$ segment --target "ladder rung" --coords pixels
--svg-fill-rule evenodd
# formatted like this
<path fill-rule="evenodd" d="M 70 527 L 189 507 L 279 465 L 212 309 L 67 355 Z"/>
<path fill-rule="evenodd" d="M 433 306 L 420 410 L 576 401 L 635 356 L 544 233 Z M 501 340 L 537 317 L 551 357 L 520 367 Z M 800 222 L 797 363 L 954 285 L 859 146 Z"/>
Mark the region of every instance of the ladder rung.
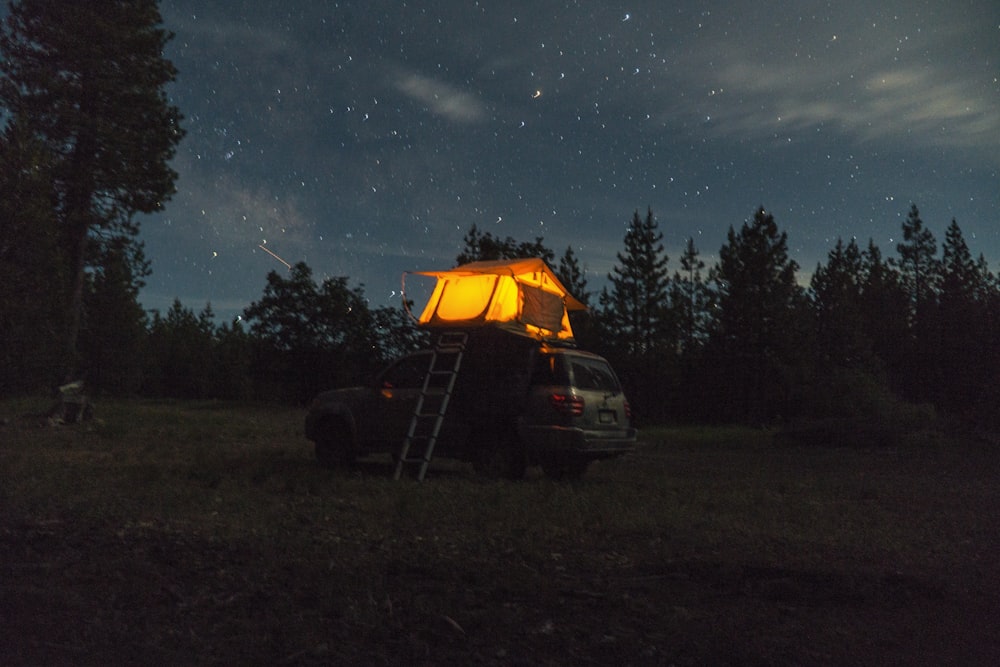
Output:
<path fill-rule="evenodd" d="M 461 332 L 446 332 L 441 334 L 438 339 L 438 345 L 447 344 L 459 344 L 464 345 L 468 338 L 468 334 Z"/>
<path fill-rule="evenodd" d="M 404 465 L 420 463 L 417 479 L 422 480 L 430 462 L 455 385 L 468 339 L 468 334 L 464 332 L 446 332 L 439 336 L 423 383 L 421 395 L 412 415 L 410 426 L 397 460 L 395 478 L 399 480 Z M 422 457 L 409 457 L 410 448 L 417 442 L 423 443 L 424 452 Z M 428 398 L 428 408 L 437 408 L 432 412 L 424 412 L 424 402 Z M 430 433 L 420 433 L 421 429 Z"/>

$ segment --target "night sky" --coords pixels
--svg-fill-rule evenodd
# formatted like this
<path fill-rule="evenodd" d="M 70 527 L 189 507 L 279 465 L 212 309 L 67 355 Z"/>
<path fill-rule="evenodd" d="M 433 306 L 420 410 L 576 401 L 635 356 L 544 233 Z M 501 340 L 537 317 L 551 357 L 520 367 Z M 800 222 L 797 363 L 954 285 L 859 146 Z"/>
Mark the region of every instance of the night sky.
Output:
<path fill-rule="evenodd" d="M 525 242 L 541 235 L 558 256 L 572 244 L 594 290 L 604 284 L 634 210 L 654 210 L 673 269 L 689 235 L 711 265 L 730 225 L 738 228 L 762 204 L 788 234 L 790 254 L 801 266 L 803 283 L 840 237 L 873 238 L 885 256 L 895 256 L 901 223 L 914 201 L 940 244 L 950 219 L 956 218 L 975 256 L 983 252 L 994 271 L 1000 268 L 1000 4 L 994 0 L 787 2 L 579 2 L 567 1 L 309 2 L 162 0 L 164 25 L 177 34 L 166 52 L 180 72 L 168 91 L 188 130 L 175 158 L 178 191 L 162 213 L 142 219 L 142 236 L 153 271 L 141 296 L 144 307 L 165 310 L 175 297 L 197 312 L 208 303 L 226 321 L 262 295 L 268 272 L 305 260 L 317 279 L 342 275 L 363 286 L 374 307 L 397 302 L 402 271 L 451 267 L 470 226 Z"/>

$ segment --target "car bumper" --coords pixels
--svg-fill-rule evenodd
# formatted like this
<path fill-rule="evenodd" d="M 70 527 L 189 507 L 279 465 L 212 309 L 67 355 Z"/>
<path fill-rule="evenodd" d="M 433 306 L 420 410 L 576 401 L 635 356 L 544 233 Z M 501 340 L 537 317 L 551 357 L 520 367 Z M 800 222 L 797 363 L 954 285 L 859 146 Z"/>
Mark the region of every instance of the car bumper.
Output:
<path fill-rule="evenodd" d="M 588 458 L 605 458 L 633 451 L 636 445 L 637 430 L 632 428 L 610 431 L 590 431 L 577 428 L 547 426 L 543 427 L 525 427 L 521 435 L 530 450 L 540 456 L 551 454 L 582 455 Z"/>

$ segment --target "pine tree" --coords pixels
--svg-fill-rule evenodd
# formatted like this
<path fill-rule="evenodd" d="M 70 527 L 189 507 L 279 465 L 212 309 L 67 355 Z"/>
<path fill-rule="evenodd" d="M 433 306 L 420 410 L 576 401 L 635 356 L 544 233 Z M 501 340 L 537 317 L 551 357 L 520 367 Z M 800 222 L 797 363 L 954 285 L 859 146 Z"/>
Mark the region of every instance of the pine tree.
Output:
<path fill-rule="evenodd" d="M 887 373 L 890 387 L 896 390 L 900 389 L 906 362 L 905 346 L 909 338 L 908 314 L 909 310 L 906 292 L 902 286 L 900 274 L 889 261 L 885 260 L 873 239 L 869 239 L 868 245 L 861 257 L 859 284 L 861 288 L 860 303 L 861 316 L 866 338 L 871 341 L 873 351 Z"/>
<path fill-rule="evenodd" d="M 952 412 L 967 412 L 973 408 L 978 396 L 983 393 L 990 376 L 986 360 L 990 358 L 990 312 L 989 307 L 990 277 L 984 263 L 975 261 L 954 218 L 946 231 L 942 252 L 939 301 L 936 320 L 939 325 L 939 340 L 934 361 L 938 367 L 935 403 Z"/>
<path fill-rule="evenodd" d="M 929 311 L 936 296 L 938 272 L 938 266 L 936 258 L 937 244 L 931 231 L 925 227 L 916 204 L 912 204 L 906 220 L 902 224 L 903 241 L 896 246 L 899 257 L 897 263 L 902 279 L 902 284 L 908 293 L 910 309 L 910 319 L 915 335 L 921 335 L 921 329 L 928 325 Z"/>
<path fill-rule="evenodd" d="M 912 204 L 906 220 L 902 224 L 903 241 L 897 245 L 898 258 L 895 263 L 898 268 L 902 286 L 907 296 L 909 335 L 899 342 L 904 356 L 902 368 L 902 391 L 907 398 L 919 401 L 931 400 L 940 381 L 937 372 L 940 366 L 931 362 L 939 341 L 939 324 L 936 320 L 940 267 L 937 257 L 937 244 L 931 231 L 925 227 L 916 204 Z"/>
<path fill-rule="evenodd" d="M 799 265 L 788 257 L 786 232 L 780 232 L 772 215 L 759 208 L 750 222 L 744 223 L 739 232 L 729 228 L 727 242 L 720 250 L 720 260 L 713 277 L 718 299 L 716 324 L 712 344 L 722 371 L 717 377 L 718 390 L 730 417 L 747 423 L 763 423 L 780 416 L 788 416 L 794 409 L 794 388 L 798 376 L 804 374 L 806 342 L 808 334 L 803 315 L 804 297 L 794 277 Z"/>
<path fill-rule="evenodd" d="M 691 353 L 704 344 L 708 333 L 710 305 L 711 298 L 702 274 L 706 265 L 694 243 L 693 238 L 689 237 L 680 259 L 680 270 L 674 273 L 671 285 L 671 303 L 676 314 L 679 348 L 683 354 Z"/>
<path fill-rule="evenodd" d="M 581 266 L 571 246 L 568 246 L 554 272 L 569 292 L 589 309 L 582 311 L 570 311 L 568 315 L 576 342 L 585 349 L 602 350 L 603 344 L 595 323 L 590 302 L 592 294 L 589 290 L 585 272 Z"/>
<path fill-rule="evenodd" d="M 555 272 L 565 288 L 578 300 L 585 305 L 589 305 L 590 293 L 587 287 L 587 279 L 571 246 L 568 246 L 560 260 Z"/>
<path fill-rule="evenodd" d="M 539 257 L 551 266 L 555 256 L 553 251 L 545 246 L 543 238 L 538 236 L 533 242 L 518 242 L 510 236 L 503 238 L 496 236 L 489 232 L 481 232 L 474 223 L 463 239 L 463 249 L 456 258 L 456 264 L 460 265 L 471 262 L 477 261 L 521 259 Z"/>
<path fill-rule="evenodd" d="M 617 262 L 608 277 L 611 289 L 603 289 L 600 297 L 602 325 L 614 341 L 614 345 L 626 355 L 635 358 L 665 351 L 674 352 L 676 336 L 669 306 L 669 286 L 668 259 L 662 243 L 662 236 L 652 210 L 648 209 L 644 219 L 635 211 L 624 238 L 624 252 L 617 252 Z"/>
<path fill-rule="evenodd" d="M 826 265 L 818 265 L 810 281 L 810 294 L 815 320 L 817 353 L 827 367 L 872 369 L 873 364 L 872 344 L 866 333 L 862 311 L 862 257 L 857 242 L 853 239 L 845 245 L 842 239 L 838 239 L 834 249 L 829 253 Z"/>
<path fill-rule="evenodd" d="M 118 238 L 100 248 L 92 248 L 102 256 L 90 262 L 97 268 L 88 273 L 84 299 L 85 313 L 81 326 L 79 347 L 86 361 L 85 367 L 87 385 L 97 390 L 118 395 L 132 395 L 139 389 L 141 382 L 143 347 L 147 331 L 147 315 L 138 302 L 138 293 L 148 272 L 141 244 L 131 244 L 124 239 Z"/>
<path fill-rule="evenodd" d="M 90 0 L 86 2 L 65 2 L 61 0 L 20 0 L 12 4 L 0 37 L 0 108 L 5 109 L 7 124 L 38 140 L 47 152 L 56 196 L 51 204 L 60 229 L 60 248 L 68 263 L 69 282 L 59 290 L 68 295 L 69 324 L 66 334 L 67 371 L 73 372 L 85 290 L 88 248 L 93 235 L 134 237 L 138 227 L 134 215 L 158 210 L 173 193 L 176 174 L 168 164 L 182 135 L 179 110 L 169 104 L 163 87 L 177 75 L 173 65 L 162 56 L 171 34 L 159 27 L 162 21 L 155 0 Z"/>
<path fill-rule="evenodd" d="M 988 274 L 984 274 L 982 265 L 973 258 L 956 219 L 952 220 L 946 231 L 945 238 L 942 248 L 941 273 L 941 281 L 940 285 L 942 301 L 973 302 L 988 290 Z"/>
<path fill-rule="evenodd" d="M 661 233 L 652 212 L 649 208 L 644 219 L 635 211 L 624 236 L 624 251 L 617 253 L 617 262 L 608 276 L 610 287 L 603 288 L 599 297 L 600 307 L 592 321 L 594 328 L 591 344 L 611 359 L 627 388 L 637 418 L 644 420 L 664 419 L 674 403 L 667 396 L 676 386 L 676 334 L 669 304 L 670 281 Z"/>
<path fill-rule="evenodd" d="M 52 185 L 51 165 L 41 143 L 16 128 L 8 127 L 0 139 L 0 286 L 0 395 L 49 389 L 62 380 L 61 360 L 68 322 L 66 315 L 66 295 L 61 286 L 68 282 L 66 258 L 61 255 L 60 230 L 52 211 L 55 194 Z"/>
<path fill-rule="evenodd" d="M 204 398 L 210 396 L 211 388 L 216 379 L 213 366 L 214 330 L 211 307 L 207 306 L 198 316 L 176 298 L 164 316 L 154 310 L 149 328 L 143 393 L 147 395 L 180 398 Z"/>

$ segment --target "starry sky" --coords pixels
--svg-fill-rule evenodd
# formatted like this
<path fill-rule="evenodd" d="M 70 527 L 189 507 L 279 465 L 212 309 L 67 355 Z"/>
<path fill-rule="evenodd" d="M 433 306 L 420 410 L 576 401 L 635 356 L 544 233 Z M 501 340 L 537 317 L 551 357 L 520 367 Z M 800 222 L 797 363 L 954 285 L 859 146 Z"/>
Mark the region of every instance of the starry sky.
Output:
<path fill-rule="evenodd" d="M 869 0 L 744 2 L 539 0 L 340 1 L 161 0 L 165 26 L 176 34 L 166 53 L 180 71 L 167 93 L 184 115 L 187 134 L 176 155 L 177 192 L 164 211 L 142 219 L 142 237 L 153 272 L 140 296 L 145 308 L 167 309 L 175 297 L 197 312 L 207 304 L 225 321 L 262 295 L 268 271 L 288 272 L 285 263 L 307 262 L 318 279 L 347 275 L 376 306 L 398 304 L 402 272 L 451 267 L 470 226 L 525 242 L 540 236 L 559 256 L 570 244 L 586 270 L 591 289 L 603 286 L 634 210 L 654 210 L 673 270 L 688 236 L 712 264 L 730 226 L 739 227 L 762 204 L 788 234 L 790 255 L 801 265 L 803 283 L 840 237 L 874 242 L 892 257 L 911 201 L 940 243 L 950 219 L 957 219 L 974 254 L 984 254 L 993 270 L 1000 269 L 1000 4 L 994 0 Z"/>

